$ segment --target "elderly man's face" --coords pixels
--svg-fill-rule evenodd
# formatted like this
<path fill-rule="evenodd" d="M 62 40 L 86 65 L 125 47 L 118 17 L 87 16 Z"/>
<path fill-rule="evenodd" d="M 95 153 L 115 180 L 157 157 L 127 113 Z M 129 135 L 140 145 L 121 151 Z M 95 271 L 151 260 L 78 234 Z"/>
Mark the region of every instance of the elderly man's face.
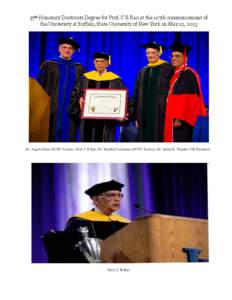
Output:
<path fill-rule="evenodd" d="M 184 65 L 185 61 L 184 63 L 184 54 L 180 52 L 174 51 L 176 52 L 172 52 L 171 58 L 171 62 L 174 67 L 177 68 L 183 65 Z M 187 63 L 187 59 L 186 57 L 186 61 Z"/>
<path fill-rule="evenodd" d="M 105 71 L 108 66 L 108 61 L 106 59 L 100 58 L 96 58 L 94 61 L 94 65 L 97 71 L 101 73 Z"/>
<path fill-rule="evenodd" d="M 96 196 L 93 197 L 93 202 L 96 207 L 103 213 L 107 215 L 109 215 L 120 208 L 121 198 L 122 200 L 123 196 L 121 192 L 117 190 L 111 190 L 105 192 L 100 195 Z"/>
<path fill-rule="evenodd" d="M 146 51 L 146 56 L 149 63 L 154 63 L 158 61 L 159 59 L 159 51 L 156 49 L 151 48 L 147 48 Z"/>
<path fill-rule="evenodd" d="M 71 45 L 67 44 L 61 44 L 59 47 L 59 52 L 61 56 L 65 59 L 71 59 L 71 57 L 75 51 L 75 50 Z"/>

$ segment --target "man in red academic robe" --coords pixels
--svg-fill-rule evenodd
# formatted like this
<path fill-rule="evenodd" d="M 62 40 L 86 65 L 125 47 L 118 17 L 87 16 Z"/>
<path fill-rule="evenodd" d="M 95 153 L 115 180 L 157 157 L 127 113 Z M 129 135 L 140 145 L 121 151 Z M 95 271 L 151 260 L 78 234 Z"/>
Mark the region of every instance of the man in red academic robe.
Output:
<path fill-rule="evenodd" d="M 170 47 L 172 51 L 171 61 L 174 68 L 175 68 L 175 72 L 171 79 L 169 92 L 167 100 L 165 120 L 164 137 L 164 142 L 191 142 L 193 130 L 198 116 L 206 116 L 206 112 L 202 94 L 199 76 L 196 71 L 191 68 L 187 65 L 188 53 L 191 47 L 175 41 Z"/>

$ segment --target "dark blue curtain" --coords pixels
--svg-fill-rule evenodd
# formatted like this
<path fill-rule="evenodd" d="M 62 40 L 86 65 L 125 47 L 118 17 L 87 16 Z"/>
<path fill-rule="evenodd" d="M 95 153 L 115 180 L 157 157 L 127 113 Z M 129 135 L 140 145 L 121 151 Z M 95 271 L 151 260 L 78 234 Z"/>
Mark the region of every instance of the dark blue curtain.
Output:
<path fill-rule="evenodd" d="M 189 54 L 189 65 L 193 67 L 199 74 L 201 78 L 202 87 L 205 104 L 209 104 L 209 41 L 209 36 L 208 32 L 29 32 L 29 73 L 31 77 L 36 77 L 41 63 L 45 60 L 58 55 L 57 46 L 57 42 L 60 37 L 67 36 L 71 36 L 80 43 L 81 47 L 80 53 L 76 52 L 74 56 L 88 71 L 93 69 L 93 61 L 92 56 L 95 51 L 103 51 L 111 53 L 112 63 L 109 69 L 117 74 L 121 76 L 126 86 L 129 90 L 130 97 L 132 94 L 137 73 L 140 68 L 147 64 L 144 50 L 139 47 L 140 45 L 151 41 L 155 41 L 167 47 L 175 40 L 181 41 L 194 47 Z M 161 58 L 170 62 L 170 50 L 165 50 Z"/>
<path fill-rule="evenodd" d="M 139 216 L 147 214 L 141 210 L 134 208 L 133 204 L 138 203 L 142 206 L 156 213 L 207 219 L 208 215 L 207 202 L 207 164 L 201 163 L 183 163 L 143 164 L 139 163 L 131 164 L 95 164 L 62 164 L 49 164 L 32 164 L 32 262 L 47 262 L 47 257 L 40 236 L 51 229 L 63 230 L 68 218 L 75 214 L 82 212 L 89 199 L 82 191 L 82 187 L 89 188 L 89 179 L 92 178 L 92 184 L 103 181 L 101 175 L 105 173 L 113 175 L 106 180 L 115 179 L 120 181 L 125 184 L 123 191 L 125 198 L 119 213 L 124 216 L 132 220 Z M 93 173 L 91 167 L 96 169 L 93 176 Z"/>

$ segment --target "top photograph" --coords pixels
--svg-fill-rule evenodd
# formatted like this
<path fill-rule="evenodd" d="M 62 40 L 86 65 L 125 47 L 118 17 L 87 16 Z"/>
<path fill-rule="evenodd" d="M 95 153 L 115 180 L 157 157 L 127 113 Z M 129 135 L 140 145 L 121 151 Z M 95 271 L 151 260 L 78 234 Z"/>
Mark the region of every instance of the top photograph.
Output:
<path fill-rule="evenodd" d="M 136 143 L 209 142 L 209 32 L 29 32 L 29 133 L 28 138 L 29 142 L 85 142 Z"/>

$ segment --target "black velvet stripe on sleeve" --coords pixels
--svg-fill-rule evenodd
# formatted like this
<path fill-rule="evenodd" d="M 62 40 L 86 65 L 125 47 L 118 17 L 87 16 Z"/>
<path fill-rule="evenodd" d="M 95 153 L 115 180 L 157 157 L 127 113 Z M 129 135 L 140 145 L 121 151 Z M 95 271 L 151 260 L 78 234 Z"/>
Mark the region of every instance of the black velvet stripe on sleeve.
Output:
<path fill-rule="evenodd" d="M 96 88 L 96 83 L 98 83 L 94 80 L 90 80 L 92 79 L 88 80 L 88 88 Z"/>

